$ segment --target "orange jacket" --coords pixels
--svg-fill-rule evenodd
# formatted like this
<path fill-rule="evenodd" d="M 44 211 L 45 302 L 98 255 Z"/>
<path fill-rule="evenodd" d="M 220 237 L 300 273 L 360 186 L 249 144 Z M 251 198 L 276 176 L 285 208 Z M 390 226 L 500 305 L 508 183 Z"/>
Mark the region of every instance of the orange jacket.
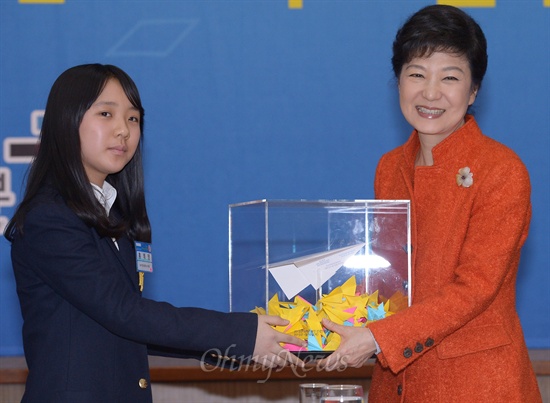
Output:
<path fill-rule="evenodd" d="M 414 131 L 406 143 L 382 157 L 376 170 L 375 191 L 377 199 L 411 199 L 412 271 L 412 305 L 407 309 L 385 319 L 369 325 L 381 349 L 375 368 L 368 403 L 377 402 L 540 402 L 541 398 L 515 307 L 515 285 L 521 248 L 527 236 L 531 216 L 530 183 L 527 170 L 516 154 L 505 146 L 483 135 L 472 116 L 467 116 L 465 124 L 433 149 L 434 166 L 413 166 L 419 147 L 418 134 Z M 458 186 L 456 175 L 462 167 L 470 167 L 474 183 L 469 187 Z"/>

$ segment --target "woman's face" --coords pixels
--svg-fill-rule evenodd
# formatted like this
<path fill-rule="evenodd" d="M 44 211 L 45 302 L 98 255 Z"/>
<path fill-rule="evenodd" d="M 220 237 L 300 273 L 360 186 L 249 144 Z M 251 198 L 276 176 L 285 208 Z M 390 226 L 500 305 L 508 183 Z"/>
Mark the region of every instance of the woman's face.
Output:
<path fill-rule="evenodd" d="M 473 104 L 477 91 L 472 86 L 471 72 L 468 61 L 465 57 L 443 52 L 435 52 L 428 57 L 414 58 L 403 66 L 399 80 L 400 107 L 406 120 L 422 135 L 437 136 L 438 143 L 461 126 L 469 105 Z"/>
<path fill-rule="evenodd" d="M 84 115 L 79 129 L 82 161 L 86 174 L 91 182 L 101 187 L 107 175 L 119 172 L 132 158 L 138 146 L 141 134 L 140 127 L 141 116 L 139 110 L 134 107 L 126 96 L 118 80 L 110 79 L 97 99 Z"/>

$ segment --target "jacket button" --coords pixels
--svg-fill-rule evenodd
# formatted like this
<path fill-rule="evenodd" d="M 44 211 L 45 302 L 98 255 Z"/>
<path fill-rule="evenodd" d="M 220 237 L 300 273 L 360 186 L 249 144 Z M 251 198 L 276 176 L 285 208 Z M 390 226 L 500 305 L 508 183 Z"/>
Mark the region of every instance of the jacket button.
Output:
<path fill-rule="evenodd" d="M 402 384 L 398 385 L 397 389 L 397 393 L 398 395 L 402 395 L 402 385 L 400 385 Z"/>
<path fill-rule="evenodd" d="M 421 343 L 417 343 L 415 346 L 414 351 L 417 353 L 421 353 L 423 350 L 423 345 Z"/>
<path fill-rule="evenodd" d="M 139 387 L 142 389 L 146 389 L 148 387 L 148 383 L 146 379 L 142 378 L 139 381 Z"/>
<path fill-rule="evenodd" d="M 432 338 L 428 338 L 425 343 L 426 348 L 427 347 L 430 347 L 434 345 L 434 340 Z"/>
<path fill-rule="evenodd" d="M 412 350 L 408 347 L 406 348 L 405 348 L 403 352 L 403 356 L 406 358 L 410 358 L 412 355 Z"/>

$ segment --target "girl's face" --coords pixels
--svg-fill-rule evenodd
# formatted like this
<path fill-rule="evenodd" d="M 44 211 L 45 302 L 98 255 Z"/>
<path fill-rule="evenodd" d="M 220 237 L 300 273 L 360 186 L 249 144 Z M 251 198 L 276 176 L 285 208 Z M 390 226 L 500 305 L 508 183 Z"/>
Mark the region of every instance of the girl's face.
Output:
<path fill-rule="evenodd" d="M 82 162 L 89 181 L 101 187 L 107 175 L 120 172 L 132 158 L 137 148 L 140 138 L 140 124 L 141 116 L 139 110 L 135 108 L 127 98 L 121 85 L 116 79 L 109 79 L 105 87 L 93 104 L 84 114 L 79 130 L 80 137 Z"/>
<path fill-rule="evenodd" d="M 431 56 L 422 58 L 414 58 L 408 63 L 404 65 L 399 78 L 399 86 L 400 104 L 402 112 L 407 121 L 417 130 L 420 135 L 438 136 L 440 141 L 462 126 L 469 105 L 473 104 L 477 91 L 472 86 L 471 72 L 468 61 L 465 57 L 443 52 L 434 52 Z"/>

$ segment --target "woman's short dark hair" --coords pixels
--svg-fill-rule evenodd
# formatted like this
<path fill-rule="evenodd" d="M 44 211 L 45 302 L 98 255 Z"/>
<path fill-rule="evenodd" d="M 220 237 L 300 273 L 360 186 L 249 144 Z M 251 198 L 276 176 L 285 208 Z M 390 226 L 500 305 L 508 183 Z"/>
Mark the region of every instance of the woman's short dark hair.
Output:
<path fill-rule="evenodd" d="M 143 135 L 144 111 L 138 90 L 132 79 L 121 69 L 113 65 L 87 64 L 73 67 L 63 72 L 54 83 L 49 94 L 42 123 L 39 149 L 28 173 L 25 195 L 5 232 L 9 240 L 14 229 L 23 231 L 23 223 L 31 201 L 45 185 L 51 186 L 59 192 L 69 207 L 88 225 L 97 229 L 102 236 L 117 237 L 125 233 L 134 239 L 149 242 L 151 237 L 144 196 L 141 140 L 132 159 L 120 172 L 108 176 L 106 180 L 117 189 L 116 209 L 120 217 L 117 221 L 108 218 L 102 206 L 97 202 L 82 162 L 79 129 L 84 115 L 99 96 L 110 79 L 115 79 L 119 82 L 132 105 L 141 112 L 140 128 Z"/>
<path fill-rule="evenodd" d="M 392 67 L 395 75 L 398 80 L 402 67 L 416 57 L 428 57 L 434 52 L 446 52 L 467 57 L 472 75 L 472 83 L 474 87 L 479 89 L 486 71 L 488 61 L 486 40 L 483 31 L 474 19 L 463 11 L 453 6 L 441 5 L 433 5 L 423 8 L 411 16 L 397 32 L 393 47 Z"/>

